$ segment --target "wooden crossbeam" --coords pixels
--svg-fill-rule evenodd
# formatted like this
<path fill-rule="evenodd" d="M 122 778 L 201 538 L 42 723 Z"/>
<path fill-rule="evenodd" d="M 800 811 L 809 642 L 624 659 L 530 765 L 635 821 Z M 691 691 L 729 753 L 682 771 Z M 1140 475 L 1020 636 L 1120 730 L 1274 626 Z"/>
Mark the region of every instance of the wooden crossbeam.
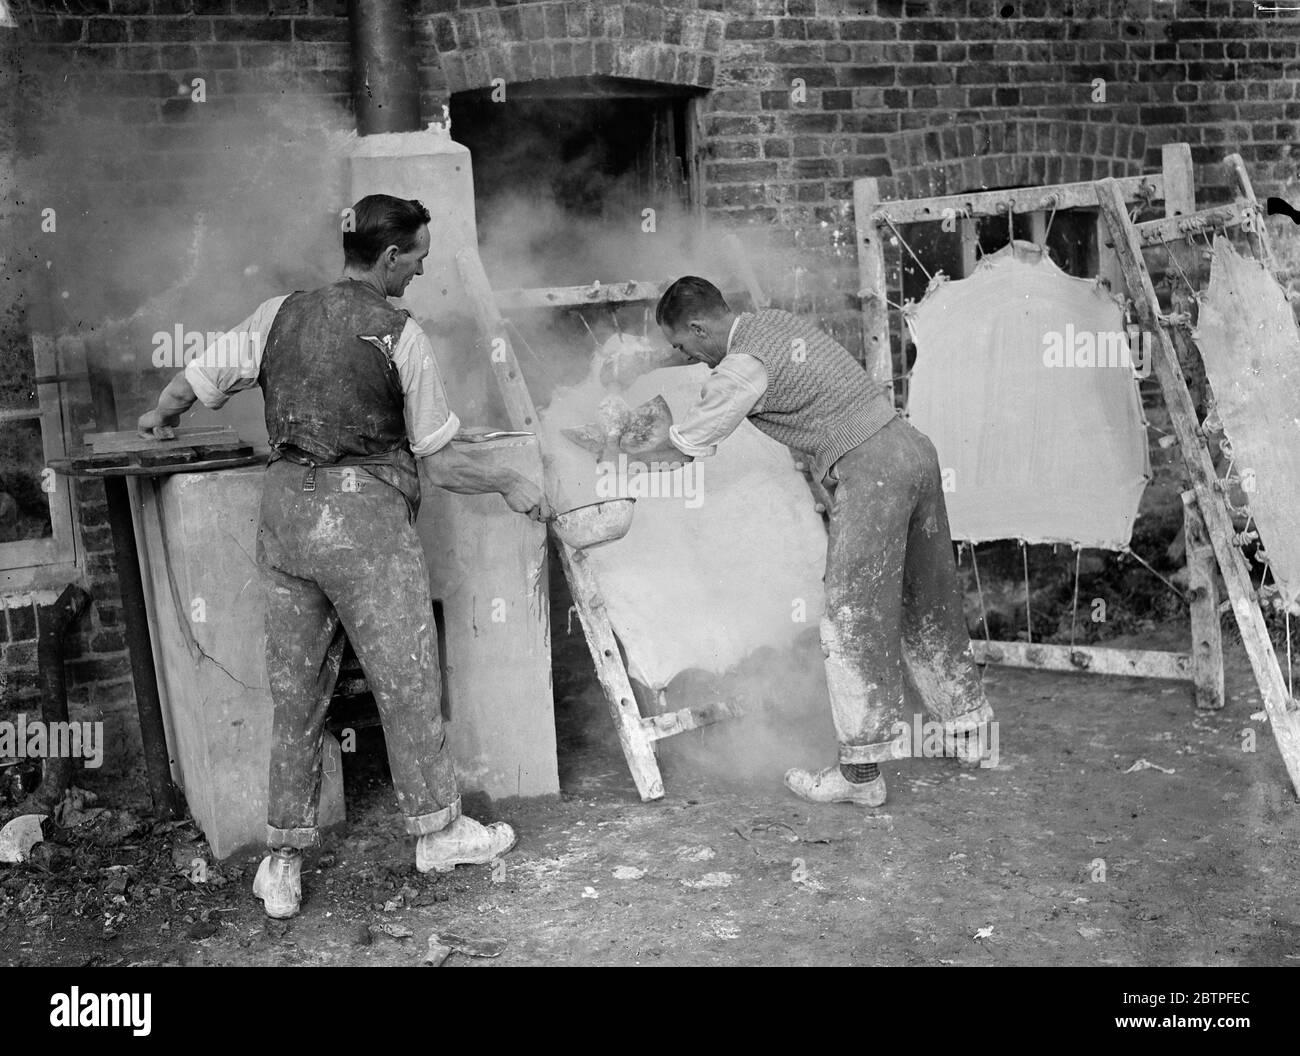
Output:
<path fill-rule="evenodd" d="M 1075 646 L 1045 643 L 1011 642 L 988 642 L 972 639 L 972 650 L 977 663 L 1060 672 L 1069 672 L 1188 681 L 1193 681 L 1192 659 L 1190 654 L 1166 651 L 1121 649 L 1079 645 Z"/>
<path fill-rule="evenodd" d="M 943 220 L 950 209 L 952 217 L 984 217 L 1044 211 L 1098 206 L 1096 182 L 1087 181 L 1038 187 L 1028 187 L 876 203 L 870 213 L 858 217 L 859 228 L 866 221 L 882 226 L 888 218 L 894 225 Z M 1164 197 L 1164 177 L 1158 173 L 1115 179 L 1115 183 L 1126 202 L 1143 198 L 1160 199 Z"/>
<path fill-rule="evenodd" d="M 687 708 L 641 718 L 641 725 L 650 739 L 657 740 L 690 730 L 704 727 L 727 719 L 743 717 L 743 713 L 739 706 L 731 702 L 723 701 L 711 704 Z"/>
<path fill-rule="evenodd" d="M 493 298 L 497 307 L 504 311 L 527 309 L 575 307 L 642 302 L 656 302 L 665 290 L 668 283 L 648 281 L 629 281 L 625 282 L 579 286 L 501 290 L 494 293 Z"/>
<path fill-rule="evenodd" d="M 1300 708 L 1289 693 L 1243 557 L 1232 543 L 1233 525 L 1222 496 L 1223 485 L 1216 473 L 1180 364 L 1179 353 L 1190 356 L 1197 354 L 1181 328 L 1165 322 L 1142 254 L 1142 242 L 1128 218 L 1121 192 L 1113 179 L 1098 181 L 1098 202 L 1111 232 L 1115 252 L 1142 328 L 1155 337 L 1153 367 L 1184 459 L 1205 527 L 1232 603 L 1232 609 L 1264 702 L 1274 737 L 1295 790 L 1300 796 Z"/>
<path fill-rule="evenodd" d="M 1255 205 L 1245 200 L 1238 200 L 1233 203 L 1214 207 L 1188 214 L 1148 221 L 1132 225 L 1142 248 L 1149 248 L 1175 242 L 1201 232 L 1210 232 L 1244 224 L 1247 216 L 1255 213 Z"/>

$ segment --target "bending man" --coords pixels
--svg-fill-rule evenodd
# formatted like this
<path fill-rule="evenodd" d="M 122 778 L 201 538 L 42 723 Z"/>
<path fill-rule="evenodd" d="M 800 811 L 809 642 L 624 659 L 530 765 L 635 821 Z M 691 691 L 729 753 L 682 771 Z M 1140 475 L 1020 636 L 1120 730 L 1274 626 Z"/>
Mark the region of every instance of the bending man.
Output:
<path fill-rule="evenodd" d="M 890 387 L 876 384 L 844 348 L 814 326 L 786 312 L 768 309 L 736 315 L 714 285 L 699 277 L 683 277 L 671 285 L 657 305 L 656 320 L 673 347 L 687 358 L 713 367 L 698 403 L 680 423 L 667 428 L 665 442 L 637 456 L 646 463 L 706 457 L 745 419 L 809 460 L 813 477 L 833 491 L 825 582 L 825 613 L 820 627 L 833 718 L 840 744 L 838 762 L 815 773 L 794 768 L 785 774 L 786 787 L 805 800 L 879 806 L 887 792 L 877 764 L 905 753 L 904 681 L 911 683 L 928 712 L 943 723 L 946 753 L 976 763 L 984 746 L 981 727 L 993 718 L 969 646 L 936 453 L 929 440 L 895 413 Z"/>

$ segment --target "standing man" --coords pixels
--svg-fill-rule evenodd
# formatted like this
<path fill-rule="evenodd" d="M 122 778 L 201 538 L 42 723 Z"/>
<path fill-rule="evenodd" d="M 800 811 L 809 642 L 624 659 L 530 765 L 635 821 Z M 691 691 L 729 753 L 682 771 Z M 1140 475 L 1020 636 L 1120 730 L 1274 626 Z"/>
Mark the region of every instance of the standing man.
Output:
<path fill-rule="evenodd" d="M 637 455 L 647 463 L 706 457 L 745 419 L 810 460 L 813 478 L 833 489 L 825 580 L 825 612 L 820 628 L 833 718 L 840 744 L 838 763 L 816 772 L 793 769 L 785 774 L 785 785 L 799 797 L 816 803 L 845 802 L 879 807 L 887 792 L 877 764 L 905 753 L 904 680 L 911 684 L 928 711 L 943 723 L 946 753 L 977 762 L 982 749 L 981 727 L 992 718 L 969 647 L 936 453 L 929 440 L 895 413 L 891 386 L 876 384 L 842 346 L 811 324 L 777 309 L 735 315 L 713 283 L 691 275 L 673 282 L 658 303 L 655 319 L 674 348 L 688 359 L 713 366 L 696 405 L 652 450 Z"/>
<path fill-rule="evenodd" d="M 485 864 L 512 848 L 516 834 L 503 822 L 486 827 L 464 815 L 443 728 L 440 671 L 427 567 L 414 525 L 421 494 L 417 458 L 429 484 L 462 494 L 499 492 L 512 510 L 542 521 L 553 515 L 538 486 L 513 470 L 491 468 L 470 460 L 450 446 L 460 420 L 449 410 L 429 339 L 409 315 L 390 304 L 422 270 L 430 246 L 429 213 L 419 201 L 371 194 L 353 206 L 354 230 L 343 233 L 344 278 L 319 289 L 272 298 L 173 378 L 137 425 L 142 436 L 164 439 L 196 400 L 219 409 L 234 392 L 261 385 L 271 456 L 265 479 L 256 552 L 267 581 L 267 675 L 274 707 L 268 810 L 268 854 L 257 872 L 253 887 L 270 917 L 293 917 L 301 903 L 301 849 L 315 844 L 330 647 L 336 657 L 344 630 L 357 655 L 381 713 L 395 792 L 409 833 L 417 836 L 416 859 L 419 870 L 449 871 L 459 864 Z"/>

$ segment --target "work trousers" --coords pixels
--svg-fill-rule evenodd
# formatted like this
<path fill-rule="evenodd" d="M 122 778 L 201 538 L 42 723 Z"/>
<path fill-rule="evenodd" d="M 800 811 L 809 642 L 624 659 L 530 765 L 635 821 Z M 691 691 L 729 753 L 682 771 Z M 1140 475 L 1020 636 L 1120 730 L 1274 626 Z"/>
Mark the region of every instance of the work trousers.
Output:
<path fill-rule="evenodd" d="M 326 659 L 340 653 L 344 630 L 359 660 L 381 715 L 395 792 L 409 833 L 420 835 L 441 830 L 460 816 L 460 800 L 441 713 L 441 681 L 434 616 L 425 559 L 402 493 L 359 466 L 313 467 L 275 460 L 266 471 L 257 546 L 259 563 L 267 580 L 266 653 L 268 679 L 274 710 L 268 805 L 268 842 L 271 847 L 308 847 L 316 841 L 324 723 L 337 667 Z"/>
<path fill-rule="evenodd" d="M 928 713 L 952 734 L 968 733 L 992 718 L 970 650 L 936 450 L 930 441 L 902 418 L 896 418 L 876 434 L 836 461 L 827 480 L 835 482 L 825 580 L 826 604 L 821 633 L 833 717 L 840 744 L 840 763 L 878 762 L 907 754 L 904 682 L 914 690 Z"/>

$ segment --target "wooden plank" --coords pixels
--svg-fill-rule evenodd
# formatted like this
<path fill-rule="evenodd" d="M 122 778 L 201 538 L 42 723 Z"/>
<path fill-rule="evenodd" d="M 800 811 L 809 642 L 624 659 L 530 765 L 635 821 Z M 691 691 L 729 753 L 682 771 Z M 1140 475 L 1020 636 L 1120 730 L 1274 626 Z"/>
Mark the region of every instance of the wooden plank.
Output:
<path fill-rule="evenodd" d="M 586 286 L 515 289 L 496 291 L 493 296 L 497 309 L 505 311 L 528 309 L 573 307 L 658 301 L 669 283 L 633 280 L 625 282 L 604 284 L 596 283 Z"/>
<path fill-rule="evenodd" d="M 1134 650 L 1089 646 L 1075 646 L 1040 643 L 971 640 L 972 650 L 977 663 L 1042 670 L 1187 681 L 1192 680 L 1192 663 L 1190 655 L 1185 653 L 1145 650 Z"/>
<path fill-rule="evenodd" d="M 1015 214 L 1045 210 L 1097 206 L 1096 184 L 1092 181 L 916 199 L 898 202 L 883 202 L 868 212 L 858 213 L 856 209 L 858 187 L 874 180 L 865 178 L 855 181 L 855 211 L 860 237 L 863 226 L 871 222 L 873 214 L 878 218 L 888 217 L 895 224 L 943 220 L 945 210 L 952 209 L 955 216 L 978 217 L 1004 217 L 1009 203 Z M 1154 173 L 1114 180 L 1125 200 L 1132 201 L 1145 197 L 1162 198 L 1164 193 L 1163 177 Z"/>
<path fill-rule="evenodd" d="M 1269 717 L 1274 737 L 1296 793 L 1300 796 L 1300 710 L 1289 693 L 1242 555 L 1232 543 L 1233 527 L 1221 494 L 1221 486 L 1204 442 L 1175 348 L 1175 341 L 1187 355 L 1195 354 L 1182 330 L 1175 326 L 1168 330 L 1160 323 L 1159 306 L 1142 254 L 1140 239 L 1127 217 L 1122 196 L 1114 180 L 1098 181 L 1099 204 L 1108 223 L 1119 262 L 1143 330 L 1155 336 L 1154 368 L 1218 563 L 1226 584 L 1236 620 Z"/>
<path fill-rule="evenodd" d="M 602 598 L 586 563 L 586 555 L 572 549 L 556 537 L 556 544 L 596 669 L 598 680 L 604 692 L 624 755 L 641 798 L 646 801 L 662 798 L 664 789 L 650 736 L 639 712 L 629 678 L 620 656 L 617 641 Z"/>
<path fill-rule="evenodd" d="M 854 201 L 859 279 L 859 296 L 863 318 L 864 366 L 872 379 L 883 384 L 894 376 L 890 338 L 887 296 L 887 278 L 884 251 L 884 235 L 874 222 L 877 209 L 881 207 L 878 182 L 875 178 L 863 178 L 854 181 Z"/>
<path fill-rule="evenodd" d="M 705 197 L 704 182 L 704 153 L 706 141 L 701 113 L 701 97 L 693 96 L 687 100 L 686 110 L 684 156 L 687 161 L 688 192 L 690 209 L 697 219 L 703 220 L 706 216 L 704 204 Z"/>
<path fill-rule="evenodd" d="M 231 426 L 215 427 L 179 427 L 175 429 L 176 436 L 174 440 L 147 439 L 140 436 L 136 430 L 88 433 L 84 435 L 83 442 L 94 449 L 95 454 L 128 453 L 186 448 L 198 446 L 237 446 L 241 443 L 238 434 Z"/>
<path fill-rule="evenodd" d="M 954 278 L 966 278 L 972 274 L 978 262 L 979 233 L 977 220 L 969 218 L 964 218 L 958 221 L 958 225 L 960 248 L 960 273 Z"/>
<path fill-rule="evenodd" d="M 1162 171 L 1165 183 L 1164 207 L 1166 220 L 1194 214 L 1196 210 L 1194 173 L 1190 146 L 1184 142 L 1162 145 Z M 1182 242 L 1169 242 L 1164 247 L 1170 258 L 1166 270 L 1180 273 L 1174 283 L 1166 311 L 1188 310 L 1192 291 L 1183 288 L 1197 281 L 1196 277 L 1201 270 L 1201 244 L 1185 238 Z M 1212 682 L 1202 680 L 1198 685 L 1198 706 L 1210 708 L 1222 707 L 1222 694 L 1220 690 L 1217 704 L 1213 703 L 1210 688 Z M 1198 617 L 1193 605 L 1193 635 L 1195 639 Z M 1212 566 L 1213 556 L 1211 548 L 1206 552 Z M 1184 275 L 1188 281 L 1182 284 L 1178 281 Z"/>
<path fill-rule="evenodd" d="M 1224 163 L 1229 171 L 1231 181 L 1238 198 L 1244 200 L 1254 213 L 1251 228 L 1250 240 L 1258 258 L 1264 261 L 1267 267 L 1276 274 L 1279 266 L 1273 250 L 1263 212 L 1259 207 L 1250 179 L 1241 156 L 1234 153 L 1226 156 Z"/>
<path fill-rule="evenodd" d="M 536 411 L 521 372 L 489 282 L 476 249 L 467 246 L 456 254 L 458 269 L 473 311 L 488 340 L 490 365 L 499 385 L 512 429 L 525 430 L 535 427 Z"/>
<path fill-rule="evenodd" d="M 735 703 L 724 701 L 717 703 L 687 708 L 642 718 L 641 724 L 647 736 L 652 740 L 658 740 L 690 730 L 704 727 L 728 719 L 742 717 L 743 713 Z"/>
<path fill-rule="evenodd" d="M 1213 548 L 1192 490 L 1182 494 L 1191 627 L 1191 651 L 1196 704 L 1199 709 L 1218 710 L 1224 706 L 1224 669 L 1218 591 L 1215 577 L 1217 568 Z"/>
<path fill-rule="evenodd" d="M 1166 217 L 1173 217 L 1195 212 L 1195 185 L 1190 146 L 1185 143 L 1170 143 L 1162 146 L 1162 173 L 1164 181 L 1164 201 Z"/>

